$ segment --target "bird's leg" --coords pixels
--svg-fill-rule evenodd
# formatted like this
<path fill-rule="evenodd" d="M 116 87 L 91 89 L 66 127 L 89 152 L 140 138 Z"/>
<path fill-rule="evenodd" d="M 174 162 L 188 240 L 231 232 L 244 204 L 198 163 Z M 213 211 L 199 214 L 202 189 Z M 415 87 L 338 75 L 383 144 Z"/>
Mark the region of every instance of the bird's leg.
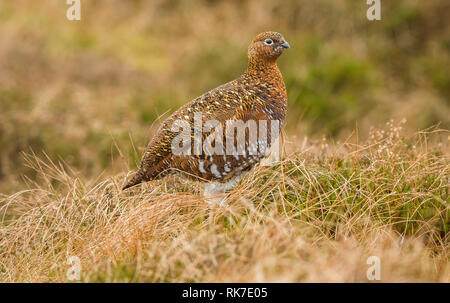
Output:
<path fill-rule="evenodd" d="M 260 164 L 262 166 L 273 166 L 279 162 L 280 158 L 280 139 L 281 135 L 275 139 L 275 140 L 268 150 L 266 150 L 266 152 L 265 157 L 261 159 Z"/>
<path fill-rule="evenodd" d="M 225 205 L 225 202 L 227 198 L 227 195 L 225 195 L 225 192 L 234 188 L 238 183 L 240 179 L 240 177 L 236 177 L 224 183 L 220 182 L 211 182 L 205 183 L 204 188 L 204 195 L 205 199 L 208 203 L 213 204 Z"/>
<path fill-rule="evenodd" d="M 211 204 L 217 204 L 221 205 L 225 202 L 226 198 L 225 193 L 225 188 L 223 184 L 219 182 L 209 182 L 204 184 L 204 193 L 205 201 Z"/>

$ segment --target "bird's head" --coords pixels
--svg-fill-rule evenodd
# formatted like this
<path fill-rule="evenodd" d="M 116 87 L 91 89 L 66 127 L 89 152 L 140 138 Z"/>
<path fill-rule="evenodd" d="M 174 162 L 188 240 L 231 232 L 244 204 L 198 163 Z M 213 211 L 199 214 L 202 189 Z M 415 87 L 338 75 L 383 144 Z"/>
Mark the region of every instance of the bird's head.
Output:
<path fill-rule="evenodd" d="M 254 38 L 249 46 L 248 51 L 249 62 L 265 64 L 266 63 L 274 63 L 277 59 L 282 53 L 284 49 L 290 48 L 290 45 L 280 33 L 269 31 L 258 34 L 255 38 Z"/>

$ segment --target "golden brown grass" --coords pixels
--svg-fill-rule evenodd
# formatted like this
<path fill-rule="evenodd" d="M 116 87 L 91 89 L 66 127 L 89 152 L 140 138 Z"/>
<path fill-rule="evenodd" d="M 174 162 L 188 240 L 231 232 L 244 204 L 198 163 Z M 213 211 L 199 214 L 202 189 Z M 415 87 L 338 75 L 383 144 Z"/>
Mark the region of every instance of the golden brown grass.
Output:
<path fill-rule="evenodd" d="M 334 144 L 322 142 L 307 142 L 272 167 L 258 167 L 250 172 L 228 198 L 229 207 L 211 207 L 201 197 L 199 184 L 175 177 L 149 183 L 125 192 L 119 190 L 126 176 L 118 175 L 102 180 L 84 180 L 64 166 L 31 156 L 27 157 L 28 162 L 39 174 L 39 181 L 29 184 L 30 189 L 0 198 L 2 221 L 0 229 L 0 281 L 66 281 L 67 259 L 71 256 L 80 257 L 82 267 L 81 281 L 209 282 L 292 281 L 323 282 L 341 282 L 366 281 L 367 257 L 374 255 L 381 259 L 381 281 L 409 282 L 426 281 L 449 282 L 449 178 L 450 168 L 448 131 L 423 132 L 409 137 L 401 136 L 399 127 L 392 125 L 387 131 L 374 130 L 371 139 L 361 144 Z"/>

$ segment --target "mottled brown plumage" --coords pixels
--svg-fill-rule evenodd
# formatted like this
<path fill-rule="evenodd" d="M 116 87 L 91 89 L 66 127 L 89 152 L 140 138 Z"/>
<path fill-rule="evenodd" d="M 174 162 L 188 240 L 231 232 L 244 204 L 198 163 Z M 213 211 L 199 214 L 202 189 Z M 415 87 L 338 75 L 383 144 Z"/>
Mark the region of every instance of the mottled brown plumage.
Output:
<path fill-rule="evenodd" d="M 172 151 L 172 143 L 174 139 L 180 132 L 171 130 L 176 120 L 184 120 L 194 126 L 194 113 L 203 113 L 203 123 L 208 120 L 217 120 L 222 125 L 223 133 L 223 138 L 227 138 L 226 125 L 227 120 L 241 120 L 245 122 L 252 120 L 258 121 L 263 120 L 279 121 L 281 125 L 285 117 L 287 106 L 287 96 L 284 81 L 276 63 L 277 59 L 285 48 L 290 48 L 288 44 L 281 34 L 274 32 L 265 32 L 255 36 L 248 49 L 248 67 L 240 77 L 216 88 L 196 98 L 182 107 L 174 113 L 165 121 L 149 144 L 142 159 L 139 169 L 124 187 L 125 189 L 145 181 L 153 180 L 175 171 L 183 173 L 185 176 L 209 181 L 226 182 L 248 170 L 267 154 L 259 149 L 252 154 L 251 150 L 259 142 L 253 142 L 247 129 L 245 136 L 245 145 L 243 155 L 231 154 L 221 155 L 202 152 L 198 156 L 191 147 L 191 155 L 175 155 Z M 268 140 L 270 144 L 270 138 L 279 136 L 279 132 L 272 134 L 270 128 L 271 122 L 268 122 Z M 203 141 L 213 132 L 202 132 Z M 190 135 L 194 139 L 194 129 Z M 232 144 L 237 145 L 237 138 Z M 225 151 L 227 142 L 223 143 Z M 261 131 L 258 123 L 258 133 Z"/>

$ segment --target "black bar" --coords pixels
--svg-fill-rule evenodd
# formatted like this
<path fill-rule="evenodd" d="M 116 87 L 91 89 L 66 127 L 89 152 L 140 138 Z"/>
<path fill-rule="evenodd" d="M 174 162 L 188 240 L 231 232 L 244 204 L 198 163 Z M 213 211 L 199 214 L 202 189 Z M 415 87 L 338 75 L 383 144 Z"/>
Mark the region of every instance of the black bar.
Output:
<path fill-rule="evenodd" d="M 135 297 L 146 302 L 276 302 L 307 302 L 314 298 L 321 300 L 327 298 L 334 300 L 338 298 L 351 299 L 355 298 L 363 301 L 370 299 L 391 300 L 396 297 L 403 300 L 408 298 L 415 299 L 420 295 L 424 295 L 429 299 L 435 296 L 446 295 L 450 289 L 449 284 L 390 284 L 378 283 L 356 284 L 318 284 L 274 283 L 226 283 L 222 284 L 210 283 L 184 283 L 162 284 L 97 284 L 70 283 L 66 284 L 0 284 L 0 294 L 5 297 L 8 292 L 16 299 L 23 295 L 44 298 L 50 296 L 54 299 L 71 299 L 80 302 L 109 297 L 121 300 L 128 300 Z"/>

